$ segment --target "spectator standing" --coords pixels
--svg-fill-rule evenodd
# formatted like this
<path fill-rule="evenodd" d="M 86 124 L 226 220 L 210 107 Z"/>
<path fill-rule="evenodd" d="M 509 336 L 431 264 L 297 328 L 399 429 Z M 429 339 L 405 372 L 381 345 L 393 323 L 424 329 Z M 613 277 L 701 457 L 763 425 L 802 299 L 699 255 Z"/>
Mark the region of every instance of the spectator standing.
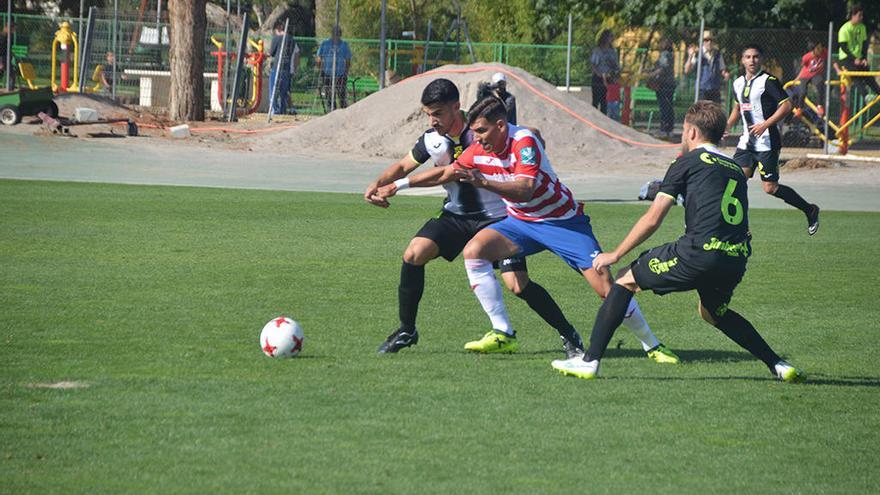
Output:
<path fill-rule="evenodd" d="M 16 71 L 15 73 L 16 62 L 14 54 L 10 57 L 10 67 L 6 67 L 8 51 L 7 50 L 7 42 L 8 34 L 11 30 L 14 34 L 14 26 L 8 19 L 6 24 L 0 31 L 0 88 L 9 89 L 14 89 L 16 81 Z M 12 86 L 9 88 L 5 88 L 6 80 L 6 70 L 12 70 L 10 77 L 10 82 Z"/>
<path fill-rule="evenodd" d="M 284 40 L 284 22 L 279 21 L 275 25 L 269 54 L 272 60 L 269 82 L 269 90 L 270 98 L 274 97 L 271 103 L 273 114 L 277 115 L 296 112 L 289 106 L 292 76 L 299 62 L 299 49 L 292 36 L 288 35 L 287 43 L 282 53 L 282 44 Z M 278 86 L 275 92 L 276 81 Z"/>
<path fill-rule="evenodd" d="M 611 72 L 606 77 L 606 93 L 607 115 L 610 119 L 620 122 L 620 100 L 621 86 L 619 73 L 615 72 Z"/>
<path fill-rule="evenodd" d="M 607 75 L 613 72 L 619 73 L 620 69 L 617 52 L 613 47 L 614 36 L 611 30 L 605 29 L 600 34 L 597 47 L 593 49 L 590 57 L 590 61 L 592 69 L 592 105 L 600 110 L 603 114 L 607 114 L 606 86 L 607 82 Z"/>
<path fill-rule="evenodd" d="M 839 49 L 838 58 L 841 66 L 847 71 L 870 71 L 867 59 L 868 41 L 867 30 L 864 24 L 864 8 L 859 4 L 853 4 L 850 10 L 850 19 L 841 26 L 838 35 Z M 866 84 L 875 95 L 880 95 L 880 87 L 873 76 L 851 77 L 854 84 Z"/>
<path fill-rule="evenodd" d="M 325 106 L 328 111 L 337 108 L 343 108 L 347 106 L 346 88 L 348 72 L 350 67 L 352 55 L 348 44 L 340 38 L 342 34 L 340 27 L 335 26 L 332 37 L 321 42 L 316 55 L 316 59 L 321 75 L 322 94 L 325 100 Z M 331 94 L 334 77 L 335 79 L 336 103 L 334 107 Z"/>
<path fill-rule="evenodd" d="M 700 69 L 699 80 L 699 99 L 712 101 L 717 103 L 721 103 L 721 80 L 727 81 L 730 75 L 725 66 L 720 52 L 714 43 L 714 39 L 710 31 L 704 31 L 703 36 L 703 57 Z M 688 48 L 688 59 L 685 65 L 685 73 L 689 74 L 698 64 L 699 50 L 695 45 Z"/>
<path fill-rule="evenodd" d="M 496 72 L 492 78 L 492 87 L 494 87 L 495 93 L 503 102 L 507 110 L 508 122 L 514 125 L 517 123 L 517 117 L 516 100 L 514 96 L 507 91 L 507 80 L 505 74 L 501 72 Z"/>
<path fill-rule="evenodd" d="M 648 86 L 656 93 L 660 114 L 660 131 L 663 137 L 667 139 L 671 138 L 675 120 L 673 105 L 673 100 L 676 84 L 674 72 L 674 60 L 673 45 L 670 39 L 664 38 L 659 42 L 660 55 L 650 75 Z"/>

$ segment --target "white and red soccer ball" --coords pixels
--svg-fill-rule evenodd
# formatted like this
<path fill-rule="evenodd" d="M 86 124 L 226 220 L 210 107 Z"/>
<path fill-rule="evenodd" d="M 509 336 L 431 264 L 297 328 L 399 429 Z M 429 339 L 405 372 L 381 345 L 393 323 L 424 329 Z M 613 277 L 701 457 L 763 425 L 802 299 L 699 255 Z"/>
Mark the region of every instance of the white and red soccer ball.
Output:
<path fill-rule="evenodd" d="M 260 345 L 263 353 L 270 357 L 277 358 L 291 358 L 297 356 L 302 349 L 304 336 L 303 331 L 299 323 L 288 317 L 282 316 L 269 321 L 262 329 L 260 337 Z"/>

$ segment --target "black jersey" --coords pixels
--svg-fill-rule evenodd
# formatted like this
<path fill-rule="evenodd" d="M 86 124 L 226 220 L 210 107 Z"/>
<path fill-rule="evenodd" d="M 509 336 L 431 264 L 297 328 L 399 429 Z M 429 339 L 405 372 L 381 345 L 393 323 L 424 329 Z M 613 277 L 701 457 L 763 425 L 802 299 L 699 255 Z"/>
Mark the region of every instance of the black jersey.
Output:
<path fill-rule="evenodd" d="M 443 208 L 451 213 L 481 219 L 494 219 L 507 217 L 506 207 L 499 195 L 482 188 L 478 188 L 470 184 L 453 181 L 443 185 L 447 192 Z M 461 136 L 440 135 L 436 130 L 430 129 L 422 134 L 409 154 L 420 165 L 432 159 L 435 166 L 445 166 L 450 164 L 473 142 L 473 132 L 466 128 Z"/>
<path fill-rule="evenodd" d="M 685 199 L 685 212 L 686 233 L 676 243 L 680 255 L 686 259 L 724 254 L 734 257 L 748 257 L 750 253 L 749 242 L 747 180 L 741 168 L 729 157 L 723 154 L 715 146 L 705 145 L 679 157 L 669 168 L 658 193 L 667 195 L 674 199 L 681 193 Z"/>

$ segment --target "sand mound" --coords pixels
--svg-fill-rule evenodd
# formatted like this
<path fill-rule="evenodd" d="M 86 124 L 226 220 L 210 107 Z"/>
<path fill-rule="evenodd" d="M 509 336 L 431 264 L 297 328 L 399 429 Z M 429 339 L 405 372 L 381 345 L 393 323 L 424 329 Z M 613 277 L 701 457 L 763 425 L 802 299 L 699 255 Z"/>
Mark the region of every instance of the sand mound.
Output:
<path fill-rule="evenodd" d="M 609 137 L 549 102 L 545 97 L 549 97 L 595 125 L 625 139 L 644 143 L 661 144 L 658 140 L 609 119 L 589 104 L 573 95 L 558 91 L 553 85 L 520 69 L 500 64 L 476 64 L 463 66 L 447 65 L 420 77 L 405 80 L 358 102 L 350 107 L 311 121 L 295 129 L 257 138 L 257 146 L 288 151 L 305 150 L 367 158 L 379 157 L 394 160 L 404 156 L 427 126 L 427 120 L 421 113 L 419 101 L 423 89 L 433 78 L 444 77 L 456 83 L 461 91 L 463 108 L 467 108 L 475 100 L 478 83 L 489 80 L 494 72 L 501 70 L 508 71 L 508 90 L 517 97 L 518 119 L 520 124 L 539 128 L 547 142 L 548 153 L 555 168 L 560 172 L 600 168 L 614 168 L 618 173 L 646 164 L 666 166 L 677 153 L 675 148 L 653 148 L 634 145 Z M 464 73 L 448 72 L 457 70 L 473 71 Z"/>

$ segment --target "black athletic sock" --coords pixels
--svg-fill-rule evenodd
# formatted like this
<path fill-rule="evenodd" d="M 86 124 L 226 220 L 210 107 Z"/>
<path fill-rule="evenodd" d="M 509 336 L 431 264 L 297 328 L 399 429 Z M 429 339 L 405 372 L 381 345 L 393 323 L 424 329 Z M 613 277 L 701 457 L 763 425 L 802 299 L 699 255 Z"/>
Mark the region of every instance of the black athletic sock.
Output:
<path fill-rule="evenodd" d="M 536 312 L 540 317 L 557 331 L 561 337 L 573 342 L 578 342 L 576 330 L 566 318 L 556 302 L 542 286 L 533 281 L 529 281 L 526 286 L 517 296 L 526 302 L 530 308 Z"/>
<path fill-rule="evenodd" d="M 779 184 L 777 189 L 773 196 L 781 199 L 788 204 L 798 209 L 808 215 L 811 210 L 811 205 L 805 200 L 793 189 L 787 186 Z"/>
<path fill-rule="evenodd" d="M 424 287 L 424 277 L 425 269 L 424 265 L 416 265 L 410 264 L 404 261 L 401 268 L 400 283 L 398 290 L 399 302 L 399 316 L 402 328 L 406 330 L 414 330 L 419 303 L 423 293 Z"/>
<path fill-rule="evenodd" d="M 612 284 L 612 288 L 599 309 L 590 338 L 590 345 L 583 360 L 587 361 L 601 359 L 615 331 L 623 321 L 628 307 L 634 293 L 622 285 Z"/>
<path fill-rule="evenodd" d="M 775 364 L 781 359 L 769 346 L 749 321 L 734 311 L 728 309 L 724 316 L 717 319 L 715 327 L 722 331 L 728 337 L 767 365 L 772 371 Z"/>

